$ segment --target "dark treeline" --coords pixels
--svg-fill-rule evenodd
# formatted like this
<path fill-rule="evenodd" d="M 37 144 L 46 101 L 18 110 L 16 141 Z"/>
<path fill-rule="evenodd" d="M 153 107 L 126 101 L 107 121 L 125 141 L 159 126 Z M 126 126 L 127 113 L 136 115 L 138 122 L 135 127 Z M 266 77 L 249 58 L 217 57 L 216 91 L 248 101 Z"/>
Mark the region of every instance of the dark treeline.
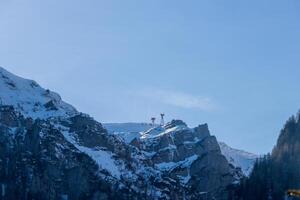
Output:
<path fill-rule="evenodd" d="M 287 122 L 281 132 L 276 145 L 271 154 L 269 154 L 257 160 L 250 176 L 242 180 L 239 186 L 235 187 L 235 191 L 229 199 L 246 200 L 281 200 L 285 199 L 286 191 L 290 189 L 300 189 L 300 126 L 299 113 L 296 117 L 291 117 Z"/>

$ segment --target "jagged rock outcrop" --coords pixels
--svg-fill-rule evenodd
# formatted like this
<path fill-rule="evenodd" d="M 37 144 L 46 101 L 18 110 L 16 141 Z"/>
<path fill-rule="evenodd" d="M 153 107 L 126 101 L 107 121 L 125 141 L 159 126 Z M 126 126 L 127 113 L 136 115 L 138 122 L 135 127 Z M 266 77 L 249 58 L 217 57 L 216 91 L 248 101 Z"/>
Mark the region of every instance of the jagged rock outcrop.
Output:
<path fill-rule="evenodd" d="M 80 114 L 66 119 L 33 120 L 30 118 L 25 118 L 10 106 L 0 106 L 0 183 L 2 188 L 1 192 L 0 199 L 75 199 L 171 199 L 175 198 L 182 199 L 183 188 L 172 184 L 172 180 L 164 179 L 161 173 L 142 163 L 137 156 L 139 153 L 133 148 L 129 147 L 113 136 L 106 133 L 101 124 L 97 122 L 88 116 Z"/>
<path fill-rule="evenodd" d="M 90 199 L 94 200 L 117 199 L 142 199 L 146 200 L 159 199 L 226 199 L 226 187 L 234 181 L 234 175 L 226 159 L 221 153 L 219 146 L 215 137 L 210 135 L 207 125 L 202 125 L 193 129 L 188 128 L 186 124 L 179 120 L 175 120 L 163 127 L 159 126 L 154 127 L 142 134 L 137 134 L 135 138 L 128 143 L 119 136 L 108 132 L 101 124 L 89 116 L 79 112 L 72 106 L 64 102 L 58 94 L 42 88 L 35 82 L 18 77 L 0 68 L 0 200 L 18 200 L 43 199 L 47 200 L 66 199 L 73 200 Z"/>
<path fill-rule="evenodd" d="M 226 199 L 226 187 L 234 181 L 233 174 L 226 159 L 221 153 L 218 143 L 215 137 L 210 135 L 207 124 L 201 125 L 193 129 L 188 128 L 186 124 L 180 120 L 174 120 L 163 127 L 159 126 L 151 129 L 143 133 L 140 138 L 133 140 L 131 144 L 134 145 L 145 153 L 149 162 L 152 162 L 155 168 L 170 176 L 173 179 L 178 181 L 182 185 L 188 188 L 188 191 L 195 194 L 198 198 L 219 199 Z"/>
<path fill-rule="evenodd" d="M 119 193 L 110 193 L 107 191 L 113 191 L 113 185 L 99 178 L 97 165 L 90 157 L 76 149 L 73 145 L 66 141 L 63 134 L 48 121 L 27 119 L 17 112 L 10 106 L 0 106 L 0 176 L 1 192 L 0 199 L 66 199 L 98 199 L 117 198 Z"/>

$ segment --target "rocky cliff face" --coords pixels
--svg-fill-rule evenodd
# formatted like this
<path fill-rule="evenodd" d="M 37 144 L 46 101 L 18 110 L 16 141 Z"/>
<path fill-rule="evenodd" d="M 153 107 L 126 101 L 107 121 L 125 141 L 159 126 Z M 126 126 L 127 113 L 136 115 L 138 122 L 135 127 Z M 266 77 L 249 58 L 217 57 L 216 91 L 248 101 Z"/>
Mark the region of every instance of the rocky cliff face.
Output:
<path fill-rule="evenodd" d="M 41 88 L 36 82 L 20 78 L 0 68 L 0 190 L 0 200 L 21 199 L 69 199 L 73 200 L 86 199 L 200 199 L 226 199 L 226 187 L 234 181 L 233 173 L 227 161 L 221 152 L 215 137 L 211 136 L 206 125 L 202 125 L 193 129 L 188 128 L 182 121 L 175 120 L 163 127 L 153 127 L 129 142 L 124 141 L 119 135 L 108 133 L 102 124 L 85 114 L 80 113 L 70 105 L 64 102 L 57 94 Z"/>
<path fill-rule="evenodd" d="M 164 126 L 155 126 L 141 134 L 130 142 L 130 145 L 132 145 L 139 149 L 144 155 L 146 161 L 152 165 L 154 169 L 160 171 L 165 175 L 177 181 L 179 185 L 188 188 L 187 190 L 200 198 L 217 199 L 226 199 L 226 187 L 234 181 L 233 176 L 234 172 L 225 158 L 221 153 L 218 143 L 215 137 L 210 135 L 207 124 L 201 125 L 195 128 L 191 129 L 181 120 L 174 120 Z"/>
<path fill-rule="evenodd" d="M 153 136 L 150 130 L 142 136 L 142 146 L 145 151 L 154 152 L 151 158 L 157 168 L 169 174 L 173 178 L 179 179 L 183 183 L 210 198 L 215 198 L 219 199 L 224 198 L 223 194 L 225 193 L 226 186 L 232 182 L 233 178 L 227 160 L 221 153 L 220 148 L 215 137 L 210 135 L 207 124 L 201 125 L 193 129 L 188 128 L 182 121 L 175 120 L 163 127 L 165 130 L 157 135 Z"/>
<path fill-rule="evenodd" d="M 235 175 L 237 179 L 243 178 L 245 176 L 249 176 L 253 168 L 255 162 L 260 156 L 241 150 L 233 148 L 229 146 L 223 142 L 218 142 L 221 152 L 226 158 L 229 163 L 231 168 L 235 171 Z M 154 126 L 158 127 L 158 125 L 154 125 L 147 123 L 106 123 L 102 125 L 107 129 L 110 134 L 113 134 L 121 138 L 125 142 L 129 144 L 136 138 L 141 138 L 142 134 L 148 131 L 154 127 Z"/>
<path fill-rule="evenodd" d="M 63 199 L 67 198 L 72 199 L 98 199 L 112 197 L 110 198 L 118 197 L 117 193 L 113 195 L 107 191 L 113 191 L 113 185 L 98 177 L 105 175 L 105 172 L 100 171 L 95 162 L 87 155 L 83 153 L 65 139 L 64 135 L 59 128 L 55 128 L 51 121 L 37 120 L 33 120 L 29 118 L 25 118 L 9 106 L 0 106 L 0 164 L 0 181 L 2 188 L 0 199 Z"/>

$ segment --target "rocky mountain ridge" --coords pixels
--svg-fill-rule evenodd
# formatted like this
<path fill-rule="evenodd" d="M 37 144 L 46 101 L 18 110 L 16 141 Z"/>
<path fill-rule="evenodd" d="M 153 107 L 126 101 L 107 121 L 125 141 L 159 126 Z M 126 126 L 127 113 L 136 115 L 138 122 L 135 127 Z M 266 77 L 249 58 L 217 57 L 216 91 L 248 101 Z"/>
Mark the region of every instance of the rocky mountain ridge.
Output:
<path fill-rule="evenodd" d="M 104 123 L 103 126 L 107 129 L 109 133 L 116 135 L 121 138 L 124 142 L 129 143 L 130 143 L 136 138 L 141 138 L 141 137 L 145 138 L 145 133 L 150 132 L 152 132 L 148 130 L 153 129 L 153 125 L 149 123 Z M 254 164 L 256 160 L 259 156 L 245 151 L 233 148 L 229 146 L 223 142 L 218 142 L 220 147 L 221 153 L 225 156 L 227 160 L 233 167 L 241 169 L 243 175 L 248 176 L 251 172 Z M 159 127 L 159 124 L 154 126 Z"/>
<path fill-rule="evenodd" d="M 208 126 L 204 124 L 192 129 L 187 127 L 185 123 L 179 120 L 175 120 L 162 127 L 160 126 L 151 129 L 143 134 L 140 138 L 136 138 L 128 144 L 117 135 L 111 134 L 98 122 L 88 115 L 79 112 L 72 106 L 62 101 L 59 95 L 43 88 L 33 81 L 18 77 L 0 68 L 0 177 L 1 192 L 0 200 L 19 199 L 70 199 L 74 200 L 85 199 L 192 199 L 227 199 L 227 186 L 235 181 L 235 172 L 222 154 L 216 138 L 209 133 Z"/>

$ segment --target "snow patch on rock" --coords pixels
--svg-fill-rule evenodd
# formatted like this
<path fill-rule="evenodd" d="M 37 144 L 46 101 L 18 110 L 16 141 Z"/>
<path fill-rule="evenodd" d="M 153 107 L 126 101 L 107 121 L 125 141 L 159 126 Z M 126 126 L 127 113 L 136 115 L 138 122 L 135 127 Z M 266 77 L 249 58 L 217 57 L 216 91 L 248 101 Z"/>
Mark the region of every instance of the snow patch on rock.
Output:
<path fill-rule="evenodd" d="M 249 153 L 245 151 L 239 150 L 232 148 L 226 144 L 222 142 L 219 142 L 222 154 L 225 156 L 229 163 L 230 163 L 235 167 L 241 168 L 242 171 L 244 175 L 249 176 L 253 168 L 255 162 L 258 157 L 259 159 L 259 156 L 252 153 Z"/>
<path fill-rule="evenodd" d="M 112 123 L 110 124 L 104 124 L 104 127 L 107 128 L 109 132 L 116 135 L 128 144 L 137 138 L 143 140 L 156 139 L 154 138 L 160 137 L 166 134 L 174 133 L 180 131 L 184 131 L 189 129 L 186 125 L 180 124 L 170 128 L 162 127 L 157 125 L 153 126 L 151 124 L 143 123 Z M 255 161 L 259 156 L 245 151 L 234 149 L 222 142 L 219 142 L 222 154 L 225 156 L 229 163 L 231 163 L 233 166 L 241 169 L 244 175 L 248 176 L 251 172 Z M 176 165 L 175 163 L 165 163 L 160 166 L 159 164 L 159 168 L 166 168 Z M 199 142 L 200 141 L 196 137 L 194 141 L 185 141 L 184 143 L 185 145 L 192 144 Z M 148 153 L 150 157 L 156 153 L 152 151 L 152 154 Z M 170 149 L 174 149 L 174 147 L 169 147 Z"/>
<path fill-rule="evenodd" d="M 192 163 L 198 159 L 198 156 L 196 155 L 194 155 L 190 157 L 185 159 L 185 160 L 175 163 L 175 162 L 164 163 L 160 163 L 155 165 L 159 170 L 164 171 L 170 171 L 178 167 L 182 167 L 183 168 L 191 166 Z"/>
<path fill-rule="evenodd" d="M 104 151 L 99 149 L 94 149 L 79 145 L 76 141 L 76 137 L 75 139 L 70 132 L 69 132 L 66 127 L 62 132 L 67 141 L 74 145 L 78 150 L 86 154 L 92 158 L 98 165 L 100 168 L 104 169 L 109 172 L 112 176 L 118 179 L 120 179 L 121 175 L 121 172 L 119 166 L 115 163 L 117 162 L 113 159 L 113 155 L 112 153 L 108 151 Z M 62 128 L 60 125 L 60 130 L 62 130 Z"/>
<path fill-rule="evenodd" d="M 9 105 L 14 106 L 15 109 L 21 113 L 26 117 L 30 117 L 34 119 L 40 118 L 41 119 L 45 119 L 53 117 L 64 117 L 73 115 L 77 113 L 76 109 L 70 105 L 64 102 L 58 94 L 49 90 L 44 89 L 38 84 L 34 81 L 22 78 L 15 75 L 11 73 L 0 67 L 0 105 Z"/>

